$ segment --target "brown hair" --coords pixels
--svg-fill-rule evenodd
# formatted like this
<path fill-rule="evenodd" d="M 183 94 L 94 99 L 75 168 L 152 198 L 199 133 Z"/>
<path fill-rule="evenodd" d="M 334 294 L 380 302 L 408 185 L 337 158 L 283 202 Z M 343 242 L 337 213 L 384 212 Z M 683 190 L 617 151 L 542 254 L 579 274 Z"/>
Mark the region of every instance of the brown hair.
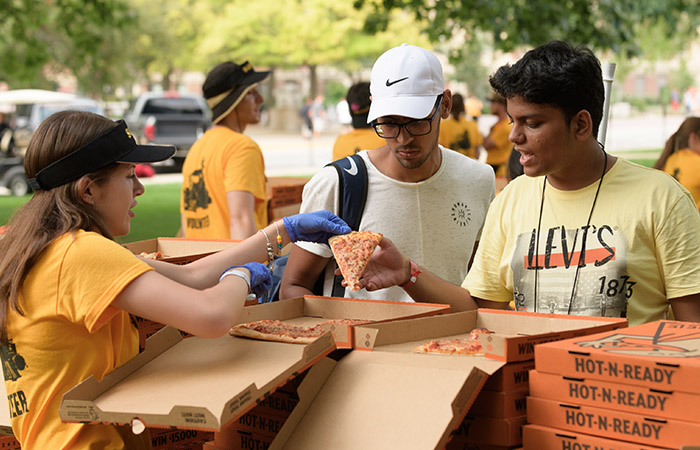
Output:
<path fill-rule="evenodd" d="M 462 116 L 465 112 L 465 105 L 464 100 L 461 94 L 455 93 L 452 97 L 451 117 L 455 120 L 459 120 L 460 116 Z"/>
<path fill-rule="evenodd" d="M 685 119 L 676 132 L 669 137 L 661 154 L 654 166 L 655 169 L 664 170 L 667 160 L 675 151 L 689 147 L 689 137 L 691 133 L 700 136 L 700 117 L 689 117 Z"/>
<path fill-rule="evenodd" d="M 7 343 L 7 319 L 10 307 L 19 314 L 23 314 L 19 299 L 20 289 L 27 275 L 42 253 L 55 239 L 67 233 L 82 229 L 98 232 L 108 238 L 113 239 L 108 227 L 95 208 L 82 200 L 78 184 L 79 179 L 52 189 L 36 191 L 30 200 L 14 214 L 4 235 L 0 240 L 0 344 Z M 114 122 L 107 118 L 96 114 L 80 111 L 63 111 L 51 115 L 41 123 L 31 138 L 24 160 L 25 172 L 28 178 L 33 178 L 39 170 L 88 143 L 114 127 Z M 98 183 L 104 182 L 119 164 L 114 164 L 85 176 Z"/>

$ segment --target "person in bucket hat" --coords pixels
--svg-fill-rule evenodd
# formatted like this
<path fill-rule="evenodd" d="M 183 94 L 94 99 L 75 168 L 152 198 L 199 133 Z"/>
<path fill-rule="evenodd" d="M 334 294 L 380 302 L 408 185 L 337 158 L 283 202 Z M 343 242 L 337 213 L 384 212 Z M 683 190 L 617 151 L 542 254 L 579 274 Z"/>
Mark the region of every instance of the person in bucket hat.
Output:
<path fill-rule="evenodd" d="M 329 211 L 286 217 L 236 245 L 183 266 L 139 257 L 117 242 L 115 237 L 128 235 L 138 197 L 146 191 L 135 174 L 136 163 L 160 161 L 171 157 L 176 150 L 171 146 L 138 145 L 125 123 L 84 111 L 61 111 L 46 118 L 33 134 L 24 159 L 25 174 L 36 186 L 32 197 L 15 213 L 0 242 L 0 334 L 6 390 L 12 402 L 11 425 L 22 449 L 151 449 L 148 432 L 136 436 L 127 426 L 62 422 L 58 411 L 65 393 L 89 377 L 102 379 L 139 353 L 139 333 L 132 315 L 169 325 L 201 337 L 223 337 L 238 320 L 249 292 L 260 295 L 270 287 L 270 272 L 263 263 L 276 255 L 264 235 L 279 234 L 281 246 L 297 239 L 326 243 L 331 236 L 348 233 L 351 229 Z"/>
<path fill-rule="evenodd" d="M 193 144 L 183 165 L 183 181 L 181 199 L 181 233 L 188 238 L 243 239 L 252 235 L 267 224 L 267 197 L 264 161 L 262 153 L 257 143 L 244 134 L 246 127 L 260 122 L 263 99 L 256 87 L 268 78 L 272 72 L 257 72 L 248 61 L 240 64 L 228 61 L 215 66 L 206 77 L 203 87 L 203 94 L 212 112 L 213 127 Z"/>
<path fill-rule="evenodd" d="M 495 194 L 495 178 L 490 167 L 438 145 L 440 120 L 449 117 L 452 95 L 445 87 L 441 63 L 433 53 L 421 47 L 404 44 L 387 51 L 376 60 L 370 76 L 371 104 L 367 113 L 367 121 L 384 141 L 384 145 L 357 153 L 367 168 L 367 197 L 358 230 L 379 232 L 390 238 L 408 255 L 458 285 L 464 278 L 489 205 Z M 281 285 L 280 298 L 289 298 L 311 293 L 316 281 L 325 269 L 324 295 L 330 294 L 335 264 L 329 248 L 301 241 L 292 247 Z M 339 178 L 334 167 L 325 167 L 304 186 L 301 210 L 306 212 L 325 208 L 338 213 Z M 402 288 L 396 286 L 374 292 L 345 290 L 345 296 L 381 300 L 412 301 Z M 345 170 L 353 172 L 358 168 L 351 165 Z M 348 164 L 356 164 L 354 160 L 347 159 Z"/>

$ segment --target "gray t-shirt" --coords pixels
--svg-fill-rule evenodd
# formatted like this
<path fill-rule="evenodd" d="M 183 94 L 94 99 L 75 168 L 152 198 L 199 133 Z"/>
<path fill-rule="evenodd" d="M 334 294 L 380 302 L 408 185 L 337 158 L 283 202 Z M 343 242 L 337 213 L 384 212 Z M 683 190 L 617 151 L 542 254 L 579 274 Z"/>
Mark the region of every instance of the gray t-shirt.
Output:
<path fill-rule="evenodd" d="M 458 153 L 441 147 L 443 163 L 435 174 L 426 180 L 415 183 L 397 181 L 381 173 L 371 162 L 367 150 L 359 153 L 367 165 L 368 175 L 368 190 L 366 203 L 359 229 L 381 233 L 393 241 L 402 253 L 445 280 L 459 286 L 464 280 L 475 243 L 479 238 L 489 205 L 495 195 L 495 180 L 492 168 Z M 338 175 L 334 167 L 325 167 L 305 185 L 300 213 L 326 209 L 338 214 Z M 371 292 L 365 290 L 355 291 L 346 290 L 345 297 L 398 301 L 413 301 L 403 289 L 396 286 Z M 326 258 L 333 257 L 329 246 L 305 242 L 296 242 L 301 248 Z M 332 271 L 327 271 L 323 295 L 330 295 L 332 280 Z"/>

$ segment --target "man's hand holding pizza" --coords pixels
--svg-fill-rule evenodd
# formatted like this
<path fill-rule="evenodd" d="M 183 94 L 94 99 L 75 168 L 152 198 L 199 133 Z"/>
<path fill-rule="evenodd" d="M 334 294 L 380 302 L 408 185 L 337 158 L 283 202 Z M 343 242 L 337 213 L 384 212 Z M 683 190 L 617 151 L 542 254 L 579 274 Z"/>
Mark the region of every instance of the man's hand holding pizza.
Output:
<path fill-rule="evenodd" d="M 360 280 L 362 286 L 369 291 L 405 284 L 410 279 L 410 259 L 403 255 L 390 239 L 383 237 L 377 249 L 372 255 Z"/>

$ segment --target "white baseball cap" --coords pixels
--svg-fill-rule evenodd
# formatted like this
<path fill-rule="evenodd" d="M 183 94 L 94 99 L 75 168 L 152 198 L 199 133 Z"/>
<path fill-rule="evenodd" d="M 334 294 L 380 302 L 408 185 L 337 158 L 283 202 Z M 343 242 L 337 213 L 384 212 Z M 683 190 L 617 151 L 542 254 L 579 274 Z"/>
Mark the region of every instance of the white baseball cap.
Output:
<path fill-rule="evenodd" d="M 370 91 L 372 100 L 368 117 L 368 123 L 379 117 L 395 115 L 417 119 L 425 118 L 430 114 L 434 106 L 438 95 L 444 93 L 444 81 L 441 63 L 433 53 L 420 47 L 406 44 L 402 44 L 385 52 L 376 60 L 371 73 Z"/>

